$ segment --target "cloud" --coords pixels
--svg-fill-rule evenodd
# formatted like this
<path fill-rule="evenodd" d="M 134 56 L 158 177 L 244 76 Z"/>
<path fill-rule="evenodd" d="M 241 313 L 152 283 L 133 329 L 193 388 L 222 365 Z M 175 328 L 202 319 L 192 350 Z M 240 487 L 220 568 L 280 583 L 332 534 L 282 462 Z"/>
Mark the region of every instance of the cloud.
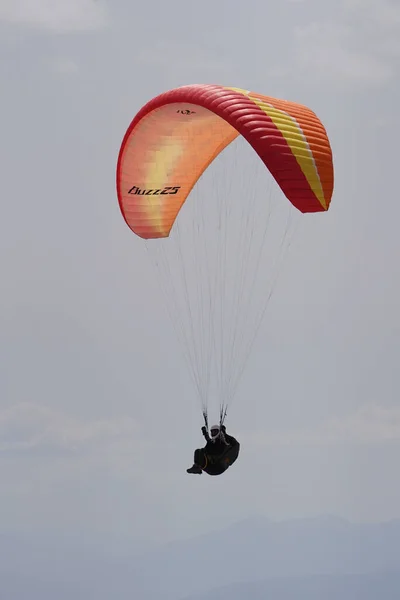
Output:
<path fill-rule="evenodd" d="M 378 444 L 387 442 L 400 441 L 400 408 L 395 407 L 389 408 L 372 403 L 361 408 L 356 412 L 343 418 L 333 417 L 321 425 L 310 430 L 299 429 L 274 432 L 265 435 L 257 434 L 250 436 L 248 441 L 258 446 L 285 445 L 316 445 L 321 446 L 343 444 Z"/>
<path fill-rule="evenodd" d="M 176 455 L 176 449 L 169 440 L 155 441 L 153 435 L 147 436 L 145 428 L 137 421 L 129 417 L 123 416 L 106 419 L 80 420 L 42 405 L 26 402 L 22 402 L 0 412 L 0 460 L 3 468 L 7 461 L 20 460 L 21 467 L 31 468 L 32 461 L 36 461 L 35 467 L 54 475 L 54 461 L 57 461 L 56 471 L 66 473 L 93 472 L 105 472 L 121 480 L 151 480 L 154 472 L 147 473 L 147 464 L 157 462 L 161 453 L 169 452 Z M 160 481 L 168 477 L 165 466 L 158 475 Z"/>
<path fill-rule="evenodd" d="M 117 440 L 131 439 L 133 437 L 137 439 L 139 427 L 133 419 L 127 417 L 83 422 L 52 410 L 47 407 L 29 403 L 20 403 L 0 412 L 0 454 L 19 453 L 44 451 L 49 455 L 81 453 L 88 452 L 101 446 L 113 444 Z"/>
<path fill-rule="evenodd" d="M 52 32 L 61 33 L 91 31 L 104 28 L 106 24 L 106 13 L 103 3 L 93 0 L 1 0 L 0 5 L 0 21 L 34 27 L 38 27 Z"/>
<path fill-rule="evenodd" d="M 342 0 L 334 17 L 326 21 L 314 22 L 304 26 L 295 28 L 294 35 L 296 50 L 296 66 L 305 77 L 323 79 L 335 85 L 339 82 L 356 85 L 382 85 L 394 77 L 398 69 L 397 59 L 400 54 L 400 6 L 387 0 L 378 3 L 376 0 Z"/>
<path fill-rule="evenodd" d="M 2 483 L 0 493 L 2 512 L 0 526 L 35 527 L 45 530 L 49 528 L 104 531 L 108 528 L 149 541 L 158 540 L 169 527 L 168 520 L 164 516 L 170 509 L 174 515 L 176 499 L 172 492 L 166 501 L 159 492 L 175 485 L 180 474 L 168 473 L 177 466 L 173 459 L 166 464 L 160 461 L 160 457 L 169 452 L 168 442 L 162 441 L 162 448 L 155 446 L 153 437 L 132 418 L 120 417 L 105 419 L 80 419 L 43 405 L 27 402 L 22 403 L 0 411 L 0 474 Z M 132 515 L 140 514 L 140 519 L 132 519 Z"/>
<path fill-rule="evenodd" d="M 304 27 L 295 28 L 295 38 L 297 47 L 296 58 L 297 65 L 303 73 L 307 72 L 308 76 L 321 78 L 336 84 L 338 80 L 346 83 L 381 84 L 389 80 L 394 74 L 394 67 L 374 52 L 373 48 L 368 51 L 354 49 L 354 33 L 351 26 L 332 23 L 313 23 Z"/>

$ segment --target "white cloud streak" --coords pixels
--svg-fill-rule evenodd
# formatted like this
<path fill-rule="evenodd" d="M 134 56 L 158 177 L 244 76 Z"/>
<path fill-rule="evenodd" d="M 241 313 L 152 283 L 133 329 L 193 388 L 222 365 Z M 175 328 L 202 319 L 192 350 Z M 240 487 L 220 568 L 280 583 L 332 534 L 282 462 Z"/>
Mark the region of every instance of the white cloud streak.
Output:
<path fill-rule="evenodd" d="M 343 444 L 377 444 L 400 441 L 400 408 L 395 407 L 389 408 L 372 403 L 361 408 L 356 412 L 342 418 L 334 417 L 328 420 L 320 426 L 311 430 L 303 429 L 298 429 L 274 432 L 263 435 L 257 433 L 248 437 L 248 442 L 257 446 L 285 446 L 308 445 L 323 446 Z"/>
<path fill-rule="evenodd" d="M 98 420 L 84 423 L 40 405 L 28 403 L 21 403 L 0 412 L 0 452 L 10 452 L 33 451 L 44 448 L 50 454 L 59 451 L 70 453 L 89 451 L 93 448 L 107 444 L 112 444 L 116 440 L 137 437 L 138 425 L 130 418 L 116 418 L 109 420 Z"/>

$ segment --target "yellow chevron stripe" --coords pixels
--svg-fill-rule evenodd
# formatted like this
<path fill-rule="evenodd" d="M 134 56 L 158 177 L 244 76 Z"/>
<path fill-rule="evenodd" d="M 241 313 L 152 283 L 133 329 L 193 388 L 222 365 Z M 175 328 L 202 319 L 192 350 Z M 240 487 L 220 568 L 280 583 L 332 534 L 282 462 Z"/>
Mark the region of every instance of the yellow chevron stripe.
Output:
<path fill-rule="evenodd" d="M 313 155 L 308 143 L 306 136 L 294 117 L 285 111 L 277 108 L 270 104 L 251 95 L 251 92 L 237 88 L 225 88 L 241 93 L 249 98 L 270 117 L 273 123 L 282 134 L 288 144 L 311 188 L 314 193 L 323 207 L 327 210 L 327 205 L 320 179 Z"/>

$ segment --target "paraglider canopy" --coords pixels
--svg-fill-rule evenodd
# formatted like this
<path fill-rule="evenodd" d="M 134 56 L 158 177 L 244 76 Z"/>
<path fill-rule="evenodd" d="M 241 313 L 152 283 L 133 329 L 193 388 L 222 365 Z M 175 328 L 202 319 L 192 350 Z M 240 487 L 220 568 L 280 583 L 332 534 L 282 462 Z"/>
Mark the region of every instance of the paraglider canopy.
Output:
<path fill-rule="evenodd" d="M 275 262 L 271 252 L 265 257 L 262 253 L 267 230 L 268 213 L 253 212 L 252 193 L 253 182 L 247 168 L 240 164 L 229 172 L 228 180 L 243 168 L 244 190 L 218 193 L 212 203 L 221 207 L 224 201 L 230 205 L 236 196 L 241 212 L 232 235 L 228 231 L 230 210 L 220 209 L 214 217 L 189 217 L 180 230 L 178 225 L 183 206 L 194 202 L 191 192 L 197 190 L 199 179 L 208 172 L 222 151 L 238 138 L 244 139 L 250 146 L 256 160 L 273 178 L 277 185 L 299 214 L 325 212 L 330 208 L 334 181 L 332 153 L 325 127 L 311 109 L 298 103 L 274 98 L 238 88 L 215 85 L 196 84 L 173 89 L 154 98 L 141 108 L 128 127 L 120 148 L 117 167 L 117 192 L 121 212 L 130 229 L 139 237 L 149 241 L 149 253 L 159 251 L 154 261 L 164 285 L 170 313 L 185 352 L 201 401 L 206 425 L 211 369 L 219 376 L 220 422 L 224 420 L 227 405 L 233 396 L 271 293 L 265 289 L 257 296 L 255 281 L 261 264 L 264 281 L 268 266 Z M 213 245 L 210 233 L 215 234 L 215 255 L 211 256 Z M 201 206 L 206 207 L 206 195 L 202 193 Z M 179 286 L 173 278 L 178 272 L 181 277 Z M 259 301 L 256 309 L 251 305 L 254 298 Z M 194 259 L 189 267 L 188 258 L 192 252 Z M 233 283 L 231 291 L 227 282 L 230 277 Z M 256 235 L 256 227 L 261 227 L 261 235 Z"/>
<path fill-rule="evenodd" d="M 296 208 L 303 212 L 327 211 L 333 191 L 333 168 L 331 148 L 323 125 L 311 110 L 297 103 L 280 100 L 234 88 L 211 85 L 192 85 L 178 88 L 157 96 L 142 108 L 131 123 L 122 143 L 117 168 L 117 189 L 121 210 L 128 225 L 136 234 L 144 238 L 154 238 L 168 236 L 180 208 L 202 173 L 218 154 L 240 134 L 247 140 L 268 168 L 284 193 Z"/>

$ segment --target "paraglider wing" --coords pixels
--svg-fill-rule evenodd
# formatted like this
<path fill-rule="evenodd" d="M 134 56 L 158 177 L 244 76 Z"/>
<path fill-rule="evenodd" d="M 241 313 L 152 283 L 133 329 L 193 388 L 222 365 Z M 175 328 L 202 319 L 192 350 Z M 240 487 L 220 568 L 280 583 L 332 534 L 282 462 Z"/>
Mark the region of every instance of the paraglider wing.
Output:
<path fill-rule="evenodd" d="M 157 276 L 196 388 L 206 424 L 209 398 L 217 396 L 219 404 L 220 423 L 224 421 L 227 406 L 232 402 L 271 295 L 285 254 L 291 243 L 290 218 L 282 223 L 282 234 L 279 236 L 279 219 L 272 221 L 271 199 L 264 183 L 266 179 L 279 188 L 290 202 L 279 202 L 280 207 L 300 218 L 302 213 L 326 212 L 330 206 L 334 182 L 332 152 L 325 128 L 311 109 L 294 102 L 281 100 L 238 88 L 196 84 L 173 89 L 154 98 L 142 107 L 131 123 L 122 141 L 117 164 L 117 195 L 122 215 L 133 232 L 145 240 L 143 244 L 157 269 Z M 257 192 L 255 165 L 262 174 L 263 184 Z M 237 159 L 234 169 L 228 159 L 237 150 Z M 225 158 L 228 165 L 225 172 L 223 166 Z M 272 244 L 276 237 L 276 252 Z"/>
<path fill-rule="evenodd" d="M 215 85 L 190 85 L 174 89 L 155 97 L 142 108 L 133 120 L 125 135 L 120 151 L 117 168 L 117 189 L 120 208 L 129 227 L 139 236 L 146 239 L 168 237 L 180 209 L 202 173 L 220 152 L 240 134 L 246 139 L 267 167 L 283 192 L 296 208 L 303 213 L 328 210 L 333 191 L 333 167 L 331 147 L 323 125 L 310 109 L 297 103 L 272 98 L 236 88 L 231 88 Z"/>

